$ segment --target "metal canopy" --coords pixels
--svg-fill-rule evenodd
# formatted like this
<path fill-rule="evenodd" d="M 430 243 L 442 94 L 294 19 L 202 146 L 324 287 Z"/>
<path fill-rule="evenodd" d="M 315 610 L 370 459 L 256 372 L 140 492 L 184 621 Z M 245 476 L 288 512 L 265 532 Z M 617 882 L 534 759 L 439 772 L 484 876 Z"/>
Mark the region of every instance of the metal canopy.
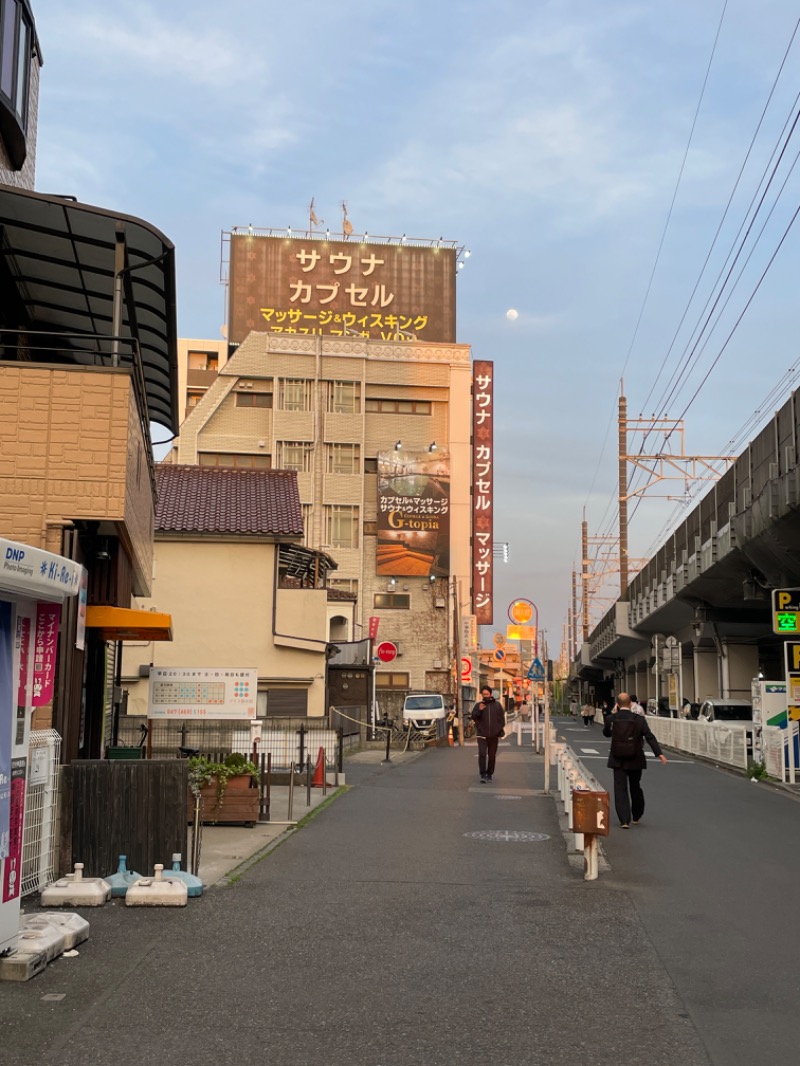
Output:
<path fill-rule="evenodd" d="M 4 292 L 1 325 L 29 334 L 51 334 L 51 345 L 31 343 L 28 358 L 38 362 L 61 362 L 97 366 L 111 366 L 116 248 L 119 234 L 124 240 L 125 264 L 122 273 L 122 318 L 120 331 L 119 366 L 131 367 L 137 342 L 141 356 L 149 419 L 177 432 L 177 339 L 174 246 L 158 229 L 139 219 L 64 199 L 0 185 L 0 278 Z"/>

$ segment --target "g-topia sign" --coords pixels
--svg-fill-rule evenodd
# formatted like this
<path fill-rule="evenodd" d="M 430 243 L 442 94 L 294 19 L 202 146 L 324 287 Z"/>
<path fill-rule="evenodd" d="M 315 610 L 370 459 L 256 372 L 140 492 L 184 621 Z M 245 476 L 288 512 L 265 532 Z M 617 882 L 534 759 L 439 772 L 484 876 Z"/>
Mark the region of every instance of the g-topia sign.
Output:
<path fill-rule="evenodd" d="M 776 589 L 772 591 L 772 629 L 775 634 L 788 636 L 800 634 L 800 588 L 793 588 L 789 589 Z"/>

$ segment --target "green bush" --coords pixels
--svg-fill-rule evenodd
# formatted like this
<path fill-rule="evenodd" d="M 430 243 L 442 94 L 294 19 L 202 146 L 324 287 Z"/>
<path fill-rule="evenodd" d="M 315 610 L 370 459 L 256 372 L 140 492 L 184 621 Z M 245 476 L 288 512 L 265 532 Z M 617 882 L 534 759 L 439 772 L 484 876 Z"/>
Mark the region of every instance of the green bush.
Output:
<path fill-rule="evenodd" d="M 191 757 L 188 761 L 189 769 L 189 785 L 193 793 L 197 794 L 201 788 L 208 784 L 215 779 L 217 783 L 217 805 L 221 803 L 230 778 L 237 776 L 248 774 L 258 782 L 260 778 L 259 769 L 245 756 L 238 753 L 232 753 L 225 758 L 223 762 L 213 762 L 202 756 Z"/>

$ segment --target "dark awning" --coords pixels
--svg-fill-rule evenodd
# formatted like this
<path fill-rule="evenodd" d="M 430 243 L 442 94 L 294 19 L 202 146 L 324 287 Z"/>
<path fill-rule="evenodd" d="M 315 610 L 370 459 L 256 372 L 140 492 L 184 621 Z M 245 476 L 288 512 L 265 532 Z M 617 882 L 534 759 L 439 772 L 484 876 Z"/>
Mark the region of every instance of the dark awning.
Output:
<path fill-rule="evenodd" d="M 0 185 L 0 291 L 4 292 L 0 325 L 41 335 L 31 344 L 28 358 L 42 362 L 68 362 L 83 365 L 111 365 L 115 256 L 119 233 L 124 240 L 123 302 L 119 366 L 132 365 L 132 341 L 139 341 L 149 418 L 177 433 L 177 339 L 174 246 L 158 229 L 139 219 L 65 199 Z"/>

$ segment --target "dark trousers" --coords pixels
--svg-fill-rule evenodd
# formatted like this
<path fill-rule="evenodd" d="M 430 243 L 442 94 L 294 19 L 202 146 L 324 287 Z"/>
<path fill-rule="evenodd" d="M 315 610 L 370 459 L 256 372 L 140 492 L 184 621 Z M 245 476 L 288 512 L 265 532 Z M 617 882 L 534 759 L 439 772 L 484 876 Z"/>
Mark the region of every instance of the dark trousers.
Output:
<path fill-rule="evenodd" d="M 644 794 L 641 787 L 642 769 L 634 769 L 628 770 L 615 768 L 613 772 L 614 784 L 614 799 L 616 814 L 621 824 L 628 824 L 632 821 L 639 821 L 644 813 L 645 805 Z"/>
<path fill-rule="evenodd" d="M 495 766 L 497 749 L 500 737 L 479 737 L 477 738 L 478 748 L 479 771 L 481 776 L 489 775 L 493 775 Z"/>

